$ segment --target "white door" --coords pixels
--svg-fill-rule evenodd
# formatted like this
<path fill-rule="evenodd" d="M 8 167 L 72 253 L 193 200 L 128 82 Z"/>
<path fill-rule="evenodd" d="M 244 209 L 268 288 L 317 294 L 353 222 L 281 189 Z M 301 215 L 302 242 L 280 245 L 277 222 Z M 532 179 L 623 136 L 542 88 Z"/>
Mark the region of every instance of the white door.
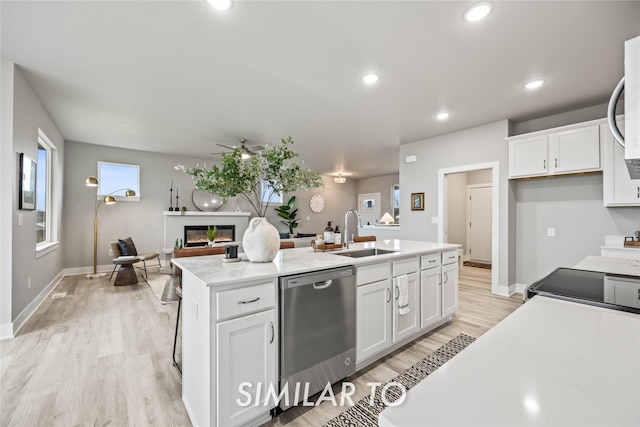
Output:
<path fill-rule="evenodd" d="M 369 224 L 374 226 L 381 217 L 381 210 L 380 205 L 381 197 L 381 193 L 358 194 L 358 206 L 357 210 L 361 217 L 363 226 Z"/>
<path fill-rule="evenodd" d="M 266 389 L 271 386 L 277 388 L 276 369 L 276 349 L 277 343 L 275 327 L 275 310 L 267 311 L 242 317 L 217 324 L 217 372 L 218 378 L 217 385 L 217 425 L 221 426 L 232 425 L 240 425 L 265 412 L 264 401 L 266 397 Z M 251 394 L 251 405 L 239 405 L 238 401 L 247 402 L 247 396 L 240 391 L 240 386 L 246 382 L 250 383 L 253 387 L 243 388 L 244 392 Z M 262 391 L 258 397 L 256 384 L 262 384 Z"/>
<path fill-rule="evenodd" d="M 393 308 L 393 341 L 396 342 L 416 333 L 420 328 L 420 275 L 416 272 L 408 274 L 408 296 L 409 312 L 404 314 L 400 314 L 399 299 L 399 289 L 397 285 L 399 278 L 393 278 L 393 291 L 394 295 Z"/>
<path fill-rule="evenodd" d="M 390 279 L 381 281 L 366 285 L 360 286 L 356 288 L 356 359 L 357 363 L 370 357 L 390 346 L 392 342 L 392 322 L 391 317 L 392 313 L 391 304 L 392 300 L 391 283 Z"/>
<path fill-rule="evenodd" d="M 470 259 L 480 261 L 491 262 L 492 258 L 492 186 L 473 186 L 469 188 L 469 196 L 468 200 L 469 206 L 468 236 L 469 254 Z"/>

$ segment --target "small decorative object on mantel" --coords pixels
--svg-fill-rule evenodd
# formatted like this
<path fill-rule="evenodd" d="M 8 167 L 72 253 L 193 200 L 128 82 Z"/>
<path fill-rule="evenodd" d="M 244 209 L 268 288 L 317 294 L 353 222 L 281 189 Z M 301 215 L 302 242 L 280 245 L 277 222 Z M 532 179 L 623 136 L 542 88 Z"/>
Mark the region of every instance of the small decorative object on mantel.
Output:
<path fill-rule="evenodd" d="M 176 205 L 174 209 L 174 211 L 179 211 L 179 200 L 178 191 L 178 187 L 176 187 L 176 196 L 175 201 L 176 199 Z"/>
<path fill-rule="evenodd" d="M 168 210 L 171 211 L 173 211 L 172 201 L 173 199 L 172 192 L 173 194 L 173 181 L 172 179 L 170 186 L 170 191 L 169 206 Z"/>
<path fill-rule="evenodd" d="M 221 154 L 221 166 L 214 165 L 210 168 L 197 166 L 192 168 L 177 164 L 177 169 L 192 177 L 196 187 L 222 197 L 225 204 L 229 197 L 239 196 L 248 201 L 258 216 L 252 219 L 243 237 L 243 250 L 250 262 L 271 262 L 279 252 L 280 238 L 277 229 L 264 218 L 269 204 L 276 195 L 291 194 L 299 190 L 324 186 L 322 176 L 309 170 L 304 164 L 292 160 L 299 155 L 289 148 L 295 142 L 290 138 L 281 140 L 281 144 L 271 145 L 246 159 L 242 157 L 245 152 L 241 146 L 236 146 L 233 152 Z"/>
<path fill-rule="evenodd" d="M 213 227 L 213 229 L 209 226 L 208 225 L 206 232 L 207 237 L 209 241 L 207 246 L 214 246 L 215 242 L 215 238 L 217 237 L 218 230 L 216 226 Z"/>

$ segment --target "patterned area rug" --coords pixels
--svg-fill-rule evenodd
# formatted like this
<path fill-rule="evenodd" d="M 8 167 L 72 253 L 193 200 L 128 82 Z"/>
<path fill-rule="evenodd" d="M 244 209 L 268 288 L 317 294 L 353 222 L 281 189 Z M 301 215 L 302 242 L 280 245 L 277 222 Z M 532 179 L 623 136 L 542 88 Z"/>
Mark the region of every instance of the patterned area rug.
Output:
<path fill-rule="evenodd" d="M 463 261 L 463 266 L 467 266 L 474 267 L 478 268 L 491 269 L 491 264 L 477 261 L 472 261 L 467 260 Z"/>
<path fill-rule="evenodd" d="M 473 342 L 475 338 L 467 335 L 461 334 L 444 345 L 390 381 L 402 384 L 409 390 Z M 378 425 L 378 416 L 386 407 L 381 398 L 381 391 L 384 387 L 377 387 L 373 405 L 370 405 L 370 397 L 368 396 L 360 400 L 353 406 L 328 422 L 324 427 L 369 427 Z M 400 394 L 393 394 L 397 387 L 391 387 L 387 389 L 385 396 L 388 402 L 393 402 L 399 398 Z"/>

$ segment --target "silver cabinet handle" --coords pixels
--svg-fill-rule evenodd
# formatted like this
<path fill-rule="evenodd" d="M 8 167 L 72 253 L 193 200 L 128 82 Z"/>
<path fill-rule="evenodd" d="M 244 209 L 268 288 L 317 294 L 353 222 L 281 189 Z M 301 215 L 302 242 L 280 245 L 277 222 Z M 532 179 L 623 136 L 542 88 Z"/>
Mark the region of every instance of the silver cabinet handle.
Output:
<path fill-rule="evenodd" d="M 386 288 L 387 293 L 388 295 L 388 299 L 386 301 L 388 304 L 391 300 L 392 296 L 391 297 L 391 292 L 389 288 Z"/>
<path fill-rule="evenodd" d="M 447 272 L 444 272 L 444 283 L 447 283 L 448 281 L 448 276 Z"/>
<path fill-rule="evenodd" d="M 558 160 L 559 159 L 555 158 L 555 166 L 557 169 L 558 165 Z"/>
<path fill-rule="evenodd" d="M 546 169 L 546 160 L 543 160 L 543 169 L 547 170 Z"/>
<path fill-rule="evenodd" d="M 256 298 L 251 300 L 242 300 L 238 301 L 238 305 L 243 304 L 247 304 L 256 302 L 261 298 L 259 297 Z"/>
<path fill-rule="evenodd" d="M 454 259 L 457 257 L 455 256 L 449 256 L 448 259 Z"/>
<path fill-rule="evenodd" d="M 270 322 L 271 329 L 272 335 L 270 342 L 270 344 L 274 342 L 275 336 L 275 331 L 273 322 Z"/>
<path fill-rule="evenodd" d="M 432 259 L 427 262 L 432 263 L 436 262 L 436 260 L 434 259 Z"/>
<path fill-rule="evenodd" d="M 397 297 L 396 295 L 395 300 L 398 300 L 399 298 L 400 290 L 399 292 L 399 287 L 397 286 L 395 286 L 395 290 L 397 291 Z M 394 293 L 395 295 L 395 292 Z"/>
<path fill-rule="evenodd" d="M 439 273 L 437 274 L 438 278 L 438 285 L 442 285 L 442 274 Z"/>

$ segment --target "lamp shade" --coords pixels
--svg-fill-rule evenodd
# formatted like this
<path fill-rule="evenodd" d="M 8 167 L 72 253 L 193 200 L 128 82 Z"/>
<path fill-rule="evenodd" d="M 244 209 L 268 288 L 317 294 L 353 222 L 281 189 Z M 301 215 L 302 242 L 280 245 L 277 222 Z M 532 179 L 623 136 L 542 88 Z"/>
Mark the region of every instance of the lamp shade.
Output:
<path fill-rule="evenodd" d="M 380 218 L 380 223 L 391 224 L 389 223 L 394 223 L 394 220 L 388 212 L 385 212 L 385 213 L 381 219 Z"/>
<path fill-rule="evenodd" d="M 98 186 L 98 180 L 97 178 L 93 176 L 90 176 L 85 179 L 86 186 L 92 187 L 94 187 Z"/>
<path fill-rule="evenodd" d="M 130 197 L 134 197 L 136 196 L 136 192 L 134 190 L 130 189 L 128 189 L 125 194 L 125 197 L 130 198 Z"/>
<path fill-rule="evenodd" d="M 111 195 L 108 195 L 103 198 L 104 203 L 107 204 L 107 205 L 116 203 L 116 198 Z"/>

